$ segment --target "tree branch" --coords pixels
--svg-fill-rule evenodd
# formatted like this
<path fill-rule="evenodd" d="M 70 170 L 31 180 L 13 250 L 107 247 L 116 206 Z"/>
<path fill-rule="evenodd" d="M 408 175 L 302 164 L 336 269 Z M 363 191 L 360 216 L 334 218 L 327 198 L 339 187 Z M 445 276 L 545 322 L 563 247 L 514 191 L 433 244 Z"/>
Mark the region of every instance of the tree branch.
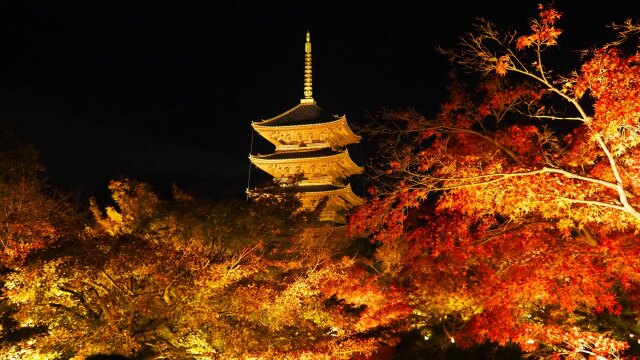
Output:
<path fill-rule="evenodd" d="M 612 171 L 617 182 L 616 190 L 618 193 L 620 202 L 623 204 L 625 211 L 632 215 L 638 219 L 640 219 L 640 214 L 634 207 L 629 204 L 628 199 L 626 192 L 624 188 L 623 182 L 614 158 L 600 135 L 596 135 L 596 139 L 604 152 L 608 160 Z"/>
<path fill-rule="evenodd" d="M 626 212 L 628 212 L 626 208 L 622 206 L 603 202 L 599 201 L 587 200 L 574 199 L 563 197 L 558 197 L 558 199 L 573 203 L 577 203 L 582 204 L 591 205 L 610 208 Z"/>
<path fill-rule="evenodd" d="M 480 175 L 471 177 L 451 178 L 444 178 L 432 177 L 432 179 L 440 181 L 462 181 L 480 179 L 485 178 L 498 177 L 500 178 L 476 183 L 459 185 L 450 187 L 437 188 L 437 190 L 446 190 L 458 188 L 489 184 L 505 180 L 509 178 L 529 176 L 546 173 L 553 173 L 562 175 L 565 177 L 584 181 L 600 185 L 618 191 L 618 185 L 610 182 L 605 181 L 600 179 L 592 178 L 575 174 L 568 171 L 556 168 L 545 167 L 541 169 L 517 173 L 499 173 Z"/>

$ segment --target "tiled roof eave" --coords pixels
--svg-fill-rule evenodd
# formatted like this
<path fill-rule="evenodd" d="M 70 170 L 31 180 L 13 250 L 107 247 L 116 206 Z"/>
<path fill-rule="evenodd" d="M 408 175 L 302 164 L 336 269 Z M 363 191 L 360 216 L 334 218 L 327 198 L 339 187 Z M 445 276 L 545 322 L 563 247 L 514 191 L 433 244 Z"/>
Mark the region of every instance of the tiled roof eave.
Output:
<path fill-rule="evenodd" d="M 271 122 L 281 118 L 293 112 L 299 108 L 303 106 L 307 106 L 309 105 L 301 104 L 297 104 L 297 105 L 290 109 L 286 111 L 285 112 L 270 118 L 262 120 L 261 122 L 264 123 Z M 316 105 L 312 105 L 312 106 L 316 106 L 317 107 Z"/>
<path fill-rule="evenodd" d="M 310 194 L 313 195 L 329 195 L 333 194 L 350 193 L 357 197 L 357 195 L 353 194 L 350 184 L 347 184 L 347 185 L 337 188 L 338 189 L 319 191 L 310 191 L 308 192 L 304 191 L 300 191 L 296 192 L 297 194 L 304 195 Z M 305 187 L 300 187 L 299 189 L 303 189 Z"/>
<path fill-rule="evenodd" d="M 302 157 L 285 158 L 275 159 L 269 159 L 264 157 L 268 156 L 272 156 L 274 154 L 264 155 L 250 155 L 249 157 L 250 159 L 259 160 L 262 162 L 271 162 L 275 163 L 284 162 L 290 162 L 296 160 L 316 160 L 333 158 L 348 155 L 347 151 L 344 150 L 336 154 L 322 156 Z"/>
<path fill-rule="evenodd" d="M 316 123 L 307 124 L 289 125 L 260 125 L 265 122 L 252 122 L 252 126 L 256 129 L 258 128 L 263 129 L 278 129 L 289 128 L 312 127 L 317 127 L 334 124 L 344 121 L 346 125 L 346 117 L 341 117 L 333 121 Z M 360 138 L 359 136 L 354 134 L 356 137 Z"/>
<path fill-rule="evenodd" d="M 330 196 L 334 195 L 343 197 L 343 201 L 344 200 L 356 206 L 362 204 L 363 200 L 352 191 L 350 184 L 336 189 L 319 191 L 296 191 L 291 194 L 302 196 Z M 258 191 L 247 190 L 247 194 L 264 194 L 264 192 Z"/>

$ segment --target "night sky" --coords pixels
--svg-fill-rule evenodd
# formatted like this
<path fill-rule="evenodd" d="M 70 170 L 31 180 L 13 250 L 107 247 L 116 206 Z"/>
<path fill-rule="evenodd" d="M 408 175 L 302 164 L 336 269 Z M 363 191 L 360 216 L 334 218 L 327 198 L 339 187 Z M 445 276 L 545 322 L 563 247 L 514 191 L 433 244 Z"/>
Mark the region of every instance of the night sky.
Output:
<path fill-rule="evenodd" d="M 251 122 L 277 115 L 297 104 L 302 96 L 305 31 L 311 31 L 313 49 L 314 99 L 328 112 L 345 115 L 354 125 L 367 121 L 366 115 L 384 108 L 412 107 L 433 116 L 443 98 L 450 66 L 435 50 L 436 45 L 453 46 L 457 37 L 467 31 L 476 17 L 488 17 L 504 27 L 527 27 L 526 19 L 536 15 L 536 1 L 318 1 L 217 1 L 213 0 L 165 1 L 73 1 L 12 1 L 0 3 L 0 117 L 20 138 L 35 145 L 47 170 L 48 182 L 64 190 L 104 191 L 109 180 L 123 176 L 139 179 L 161 187 L 174 182 L 186 188 L 206 191 L 218 197 L 241 196 L 247 184 L 248 156 L 251 145 Z M 557 0 L 556 5 L 565 15 L 559 25 L 567 32 L 559 39 L 563 50 L 579 49 L 603 42 L 613 33 L 604 26 L 631 17 L 640 18 L 640 4 L 636 1 L 592 2 Z M 367 156 L 362 150 L 351 150 L 355 161 L 363 165 Z M 271 148 L 256 138 L 254 152 L 268 153 Z M 577 53 L 566 52 L 569 60 L 577 58 Z"/>

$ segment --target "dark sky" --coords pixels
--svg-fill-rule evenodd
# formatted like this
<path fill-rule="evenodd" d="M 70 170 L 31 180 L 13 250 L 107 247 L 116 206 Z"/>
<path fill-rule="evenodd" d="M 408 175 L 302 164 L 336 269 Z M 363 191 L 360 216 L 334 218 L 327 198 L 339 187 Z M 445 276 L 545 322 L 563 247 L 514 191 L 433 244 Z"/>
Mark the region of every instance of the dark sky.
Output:
<path fill-rule="evenodd" d="M 475 17 L 487 17 L 505 26 L 522 28 L 536 12 L 536 1 L 462 1 L 237 1 L 197 0 L 99 1 L 95 0 L 35 1 L 0 1 L 0 121 L 5 121 L 23 139 L 38 147 L 51 184 L 67 189 L 104 190 L 109 179 L 125 176 L 160 184 L 177 183 L 186 187 L 207 189 L 221 196 L 241 196 L 247 184 L 248 155 L 251 144 L 251 122 L 276 115 L 297 104 L 302 96 L 304 35 L 310 29 L 313 43 L 314 97 L 320 106 L 332 113 L 345 114 L 352 124 L 366 121 L 365 114 L 386 107 L 414 107 L 428 115 L 434 113 L 443 99 L 449 65 L 434 49 L 436 45 L 454 46 L 456 37 L 469 30 Z M 591 2 L 558 0 L 557 5 L 566 14 L 560 25 L 567 33 L 561 40 L 562 50 L 580 49 L 604 40 L 605 24 L 640 15 L 638 1 Z M 266 152 L 269 148 L 257 141 L 253 152 Z"/>

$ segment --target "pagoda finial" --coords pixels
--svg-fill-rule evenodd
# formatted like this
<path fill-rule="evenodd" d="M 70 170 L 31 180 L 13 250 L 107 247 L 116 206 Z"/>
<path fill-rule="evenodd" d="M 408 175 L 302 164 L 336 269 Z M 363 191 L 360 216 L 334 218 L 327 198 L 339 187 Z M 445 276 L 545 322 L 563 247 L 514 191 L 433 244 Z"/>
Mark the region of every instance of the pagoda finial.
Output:
<path fill-rule="evenodd" d="M 312 96 L 313 92 L 312 89 L 312 60 L 311 49 L 310 34 L 308 30 L 306 34 L 305 53 L 305 59 L 304 82 L 304 99 L 301 100 L 301 103 L 315 103 Z"/>

